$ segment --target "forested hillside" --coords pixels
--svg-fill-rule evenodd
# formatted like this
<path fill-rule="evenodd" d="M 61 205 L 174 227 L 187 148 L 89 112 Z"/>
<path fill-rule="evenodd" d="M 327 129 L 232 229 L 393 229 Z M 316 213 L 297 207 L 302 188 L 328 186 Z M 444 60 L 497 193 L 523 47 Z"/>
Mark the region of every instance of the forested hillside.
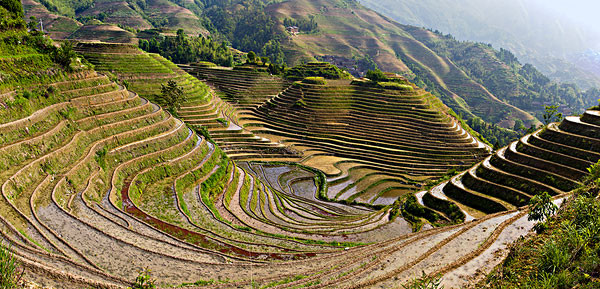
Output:
<path fill-rule="evenodd" d="M 544 105 L 556 104 L 570 108 L 572 112 L 580 112 L 596 103 L 596 97 L 600 95 L 600 91 L 594 88 L 584 92 L 580 91 L 575 84 L 563 84 L 552 81 L 530 64 L 522 64 L 519 60 L 511 51 L 503 49 L 497 50 L 486 44 L 457 40 L 452 36 L 425 30 L 414 27 L 405 28 L 417 39 L 441 56 L 447 57 L 460 67 L 471 78 L 484 86 L 493 94 L 504 101 L 534 114 L 538 119 L 542 119 Z"/>

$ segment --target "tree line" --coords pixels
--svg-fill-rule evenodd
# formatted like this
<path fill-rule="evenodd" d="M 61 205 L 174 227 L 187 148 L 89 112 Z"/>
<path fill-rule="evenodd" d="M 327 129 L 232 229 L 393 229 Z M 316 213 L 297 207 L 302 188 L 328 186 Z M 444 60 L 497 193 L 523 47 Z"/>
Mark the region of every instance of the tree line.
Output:
<path fill-rule="evenodd" d="M 183 29 L 179 29 L 175 37 L 167 37 L 155 36 L 149 40 L 143 39 L 139 39 L 139 46 L 142 50 L 153 53 L 158 53 L 175 63 L 189 63 L 201 61 L 207 61 L 224 66 L 232 67 L 234 64 L 234 57 L 226 41 L 218 43 L 211 38 L 200 35 L 199 37 L 191 37 L 185 34 Z"/>

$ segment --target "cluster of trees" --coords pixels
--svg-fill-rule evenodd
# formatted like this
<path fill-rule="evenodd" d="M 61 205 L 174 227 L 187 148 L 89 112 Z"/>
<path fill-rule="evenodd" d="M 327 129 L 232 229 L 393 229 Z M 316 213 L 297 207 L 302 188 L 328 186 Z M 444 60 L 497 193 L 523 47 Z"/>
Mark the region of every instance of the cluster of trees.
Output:
<path fill-rule="evenodd" d="M 17 0 L 0 0 L 0 6 L 4 8 L 15 17 L 23 17 L 23 10 L 21 2 Z M 3 21 L 4 21 L 8 19 L 3 19 Z"/>
<path fill-rule="evenodd" d="M 303 17 L 297 18 L 299 19 L 285 18 L 282 24 L 286 27 L 294 26 L 298 27 L 301 32 L 309 33 L 318 31 L 318 25 L 315 19 L 314 15 L 309 15 L 308 19 Z"/>
<path fill-rule="evenodd" d="M 230 41 L 233 47 L 243 51 L 253 51 L 257 52 L 262 56 L 269 57 L 273 63 L 282 64 L 285 60 L 283 51 L 280 42 L 284 36 L 277 27 L 277 20 L 271 15 L 265 12 L 266 1 L 256 0 L 230 0 L 226 1 L 206 0 L 202 0 L 205 10 L 204 16 L 210 21 L 210 25 L 206 25 L 209 31 L 213 32 Z"/>
<path fill-rule="evenodd" d="M 202 61 L 209 61 L 224 66 L 230 67 L 234 65 L 234 58 L 227 42 L 216 43 L 213 39 L 204 37 L 201 35 L 198 37 L 190 37 L 186 35 L 182 29 L 178 29 L 176 37 L 154 37 L 149 40 L 139 39 L 139 47 L 146 52 L 158 53 L 176 63 L 188 63 Z"/>
<path fill-rule="evenodd" d="M 490 143 L 494 145 L 494 149 L 500 148 L 507 145 L 512 141 L 519 138 L 523 133 L 527 132 L 527 130 L 521 131 L 523 125 L 522 121 L 521 123 L 520 132 L 500 127 L 495 124 L 491 124 L 484 121 L 480 117 L 475 117 L 466 120 L 466 123 L 474 130 L 478 132 L 484 136 L 488 141 Z"/>
<path fill-rule="evenodd" d="M 369 54 L 366 54 L 362 57 L 353 56 L 353 58 L 356 62 L 356 68 L 360 69 L 369 70 L 373 70 L 378 69 L 378 66 L 373 59 Z"/>
<path fill-rule="evenodd" d="M 15 29 L 23 29 L 25 26 L 25 22 L 19 17 L 15 17 L 18 13 L 18 8 L 7 6 L 11 9 L 17 11 L 16 15 L 14 11 L 8 10 L 3 5 L 0 9 L 0 32 Z M 17 2 L 19 6 L 21 2 Z M 20 11 L 22 14 L 22 8 Z M 4 0 L 2 1 L 8 1 Z"/>
<path fill-rule="evenodd" d="M 285 72 L 285 77 L 294 80 L 299 80 L 303 79 L 307 77 L 322 77 L 326 79 L 347 79 L 351 77 L 347 72 L 342 70 L 333 64 L 325 63 L 321 65 L 308 64 L 298 65 L 290 69 Z"/>
<path fill-rule="evenodd" d="M 258 57 L 254 51 L 250 51 L 246 56 L 246 63 L 249 64 L 261 66 L 266 67 L 266 71 L 273 75 L 279 75 L 285 72 L 287 68 L 285 64 L 280 64 L 282 65 L 272 63 L 269 57 Z"/>

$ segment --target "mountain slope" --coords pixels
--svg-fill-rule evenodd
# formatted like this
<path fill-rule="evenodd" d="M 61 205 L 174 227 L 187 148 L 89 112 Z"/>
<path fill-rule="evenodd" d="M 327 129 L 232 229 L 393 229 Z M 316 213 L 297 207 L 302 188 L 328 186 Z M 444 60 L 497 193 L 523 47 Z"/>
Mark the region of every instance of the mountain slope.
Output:
<path fill-rule="evenodd" d="M 410 28 L 398 24 L 352 1 L 319 0 L 317 1 L 293 0 L 269 6 L 268 10 L 281 19 L 313 15 L 319 25 L 319 33 L 291 36 L 284 44 L 288 51 L 288 61 L 292 63 L 318 56 L 331 55 L 342 57 L 369 55 L 379 66 L 382 70 L 402 72 L 409 74 L 416 73 L 430 84 L 428 89 L 436 89 L 441 92 L 443 101 L 458 113 L 467 118 L 480 117 L 488 122 L 500 124 L 510 128 L 514 119 L 520 119 L 527 124 L 536 123 L 535 117 L 520 109 L 502 102 L 484 87 L 471 79 L 448 58 L 440 56 L 412 36 L 405 28 Z"/>
<path fill-rule="evenodd" d="M 598 91 L 583 93 L 573 86 L 561 85 L 552 82 L 532 67 L 520 65 L 508 51 L 498 51 L 477 43 L 461 42 L 430 31 L 412 26 L 401 25 L 351 0 L 293 0 L 281 2 L 251 1 L 207 1 L 202 4 L 179 3 L 158 0 L 141 3 L 110 2 L 99 0 L 84 9 L 74 10 L 78 18 L 95 17 L 106 22 L 139 29 L 162 27 L 170 29 L 181 28 L 191 30 L 188 34 L 195 35 L 209 31 L 213 40 L 222 41 L 244 51 L 253 50 L 261 56 L 269 56 L 273 62 L 279 63 L 285 60 L 290 65 L 317 59 L 331 62 L 358 75 L 378 66 L 381 70 L 401 73 L 417 84 L 438 96 L 459 115 L 467 120 L 482 119 L 492 127 L 482 132 L 495 143 L 504 144 L 518 133 L 501 128 L 513 128 L 516 120 L 521 120 L 526 127 L 536 124 L 543 113 L 544 105 L 559 104 L 561 112 L 568 114 L 581 112 L 598 98 Z M 109 29 L 105 26 L 92 26 L 86 25 L 70 35 L 70 39 L 134 42 L 136 38 L 117 28 Z M 299 23 L 301 31 L 296 34 L 286 33 L 285 23 Z M 96 35 L 103 29 L 111 35 L 103 38 Z M 308 26 L 300 23 L 314 23 Z"/>
<path fill-rule="evenodd" d="M 445 33 L 450 33 L 460 39 L 488 43 L 507 49 L 515 53 L 521 60 L 533 64 L 544 73 L 560 81 L 574 82 L 583 87 L 600 86 L 600 74 L 589 74 L 589 69 L 570 60 L 570 56 L 596 46 L 600 36 L 591 29 L 569 20 L 563 15 L 552 10 L 551 4 L 541 5 L 542 1 L 532 1 L 512 0 L 506 1 L 482 0 L 462 0 L 458 1 L 446 0 L 360 0 L 361 3 L 392 18 L 400 23 L 439 30 Z"/>

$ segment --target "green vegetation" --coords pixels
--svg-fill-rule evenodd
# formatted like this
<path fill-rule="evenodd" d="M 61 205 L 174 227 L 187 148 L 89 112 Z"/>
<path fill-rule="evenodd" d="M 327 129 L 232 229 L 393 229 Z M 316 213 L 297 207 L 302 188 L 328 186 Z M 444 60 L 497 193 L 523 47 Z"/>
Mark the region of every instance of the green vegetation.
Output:
<path fill-rule="evenodd" d="M 161 84 L 161 94 L 156 97 L 160 104 L 164 105 L 171 113 L 175 114 L 177 110 L 179 110 L 182 104 L 187 101 L 187 97 L 184 92 L 183 88 L 178 85 L 174 80 L 168 80 L 167 84 Z"/>
<path fill-rule="evenodd" d="M 298 65 L 286 71 L 284 75 L 287 78 L 293 80 L 301 80 L 307 77 L 322 77 L 326 79 L 349 79 L 351 76 L 347 72 L 340 69 L 334 65 L 328 63 L 320 62 L 313 62 L 310 63 Z"/>
<path fill-rule="evenodd" d="M 576 190 L 573 196 L 566 200 L 560 209 L 558 215 L 549 218 L 544 221 L 545 230 L 536 235 L 520 240 L 514 245 L 505 261 L 492 272 L 485 281 L 480 284 L 486 288 L 597 288 L 598 284 L 597 278 L 600 242 L 600 201 L 597 197 L 600 187 L 600 174 L 594 173 L 589 176 L 581 187 Z M 532 210 L 532 216 L 542 218 L 549 216 L 553 210 L 548 204 L 547 197 L 540 197 Z M 597 173 L 600 164 L 596 163 L 589 169 Z"/>
<path fill-rule="evenodd" d="M 152 289 L 156 288 L 155 282 L 156 281 L 151 278 L 150 274 L 150 270 L 146 268 L 141 271 L 140 271 L 138 276 L 135 281 L 130 288 L 129 286 L 128 289 Z"/>
<path fill-rule="evenodd" d="M 465 215 L 458 206 L 458 205 L 453 202 L 445 200 L 440 199 L 435 197 L 428 192 L 423 197 L 423 201 L 424 205 L 428 207 L 443 213 L 454 223 L 458 224 L 464 222 L 465 219 Z"/>
<path fill-rule="evenodd" d="M 403 203 L 394 204 L 394 206 L 400 206 L 400 211 L 403 218 L 409 222 L 410 222 L 415 232 L 420 230 L 424 223 L 422 219 L 424 219 L 431 224 L 435 226 L 439 226 L 442 218 L 439 214 L 430 209 L 419 204 L 416 198 L 413 194 L 409 194 L 405 199 Z M 392 217 L 395 214 L 393 213 L 389 215 Z"/>
<path fill-rule="evenodd" d="M 229 41 L 233 47 L 243 51 L 255 51 L 260 52 L 260 55 L 270 58 L 273 63 L 278 64 L 283 64 L 284 60 L 284 55 L 281 43 L 284 36 L 278 29 L 277 21 L 265 8 L 269 1 L 261 0 L 252 0 L 248 1 L 234 0 L 232 1 L 204 1 L 205 5 L 205 10 L 204 14 L 209 22 L 206 26 L 209 31 Z"/>
<path fill-rule="evenodd" d="M 385 89 L 396 90 L 407 92 L 413 92 L 414 90 L 412 86 L 395 82 L 378 82 L 377 84 L 381 87 Z"/>
<path fill-rule="evenodd" d="M 325 78 L 323 77 L 307 77 L 303 79 L 302 82 L 310 84 L 325 85 L 326 83 Z"/>
<path fill-rule="evenodd" d="M 376 70 L 368 70 L 366 74 L 366 78 L 367 78 L 373 82 L 387 81 L 388 79 L 382 71 L 378 69 L 374 69 Z"/>
<path fill-rule="evenodd" d="M 549 218 L 556 213 L 557 207 L 552 201 L 550 194 L 547 191 L 542 193 L 538 194 L 531 198 L 529 203 L 530 207 L 530 211 L 528 215 L 528 220 L 538 222 L 535 226 L 535 228 L 538 233 L 543 231 L 547 227 L 545 221 Z"/>
<path fill-rule="evenodd" d="M 224 66 L 232 67 L 235 63 L 233 53 L 226 42 L 217 43 L 210 37 L 206 38 L 202 35 L 198 37 L 191 37 L 185 34 L 184 29 L 179 29 L 176 36 L 172 37 L 168 36 L 161 37 L 155 36 L 149 40 L 143 39 L 139 39 L 139 46 L 142 50 L 153 53 L 158 53 L 164 57 L 176 63 L 190 63 L 202 61 L 206 61 L 218 64 Z"/>
<path fill-rule="evenodd" d="M 542 119 L 544 103 L 554 103 L 573 109 L 575 113 L 580 112 L 592 105 L 597 98 L 598 94 L 597 90 L 581 91 L 575 84 L 562 84 L 552 81 L 530 64 L 521 64 L 514 54 L 504 49 L 497 50 L 486 44 L 461 41 L 456 40 L 453 36 L 436 33 L 434 37 L 417 37 L 423 43 L 440 55 L 447 56 L 473 79 L 484 86 L 497 97 L 509 103 L 534 114 L 538 119 Z"/>
<path fill-rule="evenodd" d="M 486 122 L 482 119 L 478 117 L 474 117 L 466 120 L 465 122 L 469 127 L 483 136 L 487 142 L 493 145 L 494 149 L 497 149 L 507 145 L 511 142 L 517 139 L 522 136 L 522 132 L 517 132 L 509 129 L 503 128 L 495 124 L 491 124 Z"/>
<path fill-rule="evenodd" d="M 545 106 L 544 110 L 543 119 L 544 124 L 547 125 L 550 123 L 554 122 L 558 122 L 562 121 L 563 117 L 563 114 L 558 112 L 558 105 L 553 105 L 549 106 Z"/>
<path fill-rule="evenodd" d="M 261 289 L 264 288 L 268 288 L 275 287 L 281 285 L 287 284 L 292 282 L 300 280 L 308 277 L 309 276 L 301 275 L 295 275 L 297 276 L 290 277 L 277 281 L 272 282 L 264 286 L 260 287 Z"/>
<path fill-rule="evenodd" d="M 8 289 L 17 288 L 21 283 L 25 270 L 20 266 L 19 262 L 16 257 L 11 251 L 11 247 L 0 243 L 0 289 Z"/>
<path fill-rule="evenodd" d="M 1 0 L 0 2 L 0 6 L 4 8 L 15 17 L 22 17 L 23 15 L 23 9 L 20 1 L 16 0 Z"/>
<path fill-rule="evenodd" d="M 286 18 L 283 20 L 283 24 L 286 28 L 295 26 L 298 27 L 299 31 L 305 33 L 311 33 L 318 32 L 318 24 L 315 20 L 315 16 L 313 15 L 309 15 L 308 18 L 302 17 L 300 16 L 296 18 L 298 19 L 290 18 Z"/>
<path fill-rule="evenodd" d="M 422 276 L 417 278 L 415 278 L 410 281 L 406 284 L 403 284 L 402 287 L 404 289 L 443 289 L 444 287 L 445 286 L 441 286 L 442 277 L 440 276 L 435 276 L 431 277 L 426 274 L 422 271 Z"/>

